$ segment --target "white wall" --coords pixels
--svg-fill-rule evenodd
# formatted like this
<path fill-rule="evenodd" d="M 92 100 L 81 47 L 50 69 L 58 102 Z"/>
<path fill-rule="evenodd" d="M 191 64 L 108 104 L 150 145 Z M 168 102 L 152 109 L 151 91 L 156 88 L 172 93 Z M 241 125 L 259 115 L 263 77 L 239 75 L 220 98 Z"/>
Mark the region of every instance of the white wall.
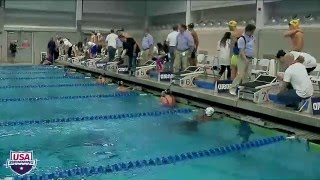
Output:
<path fill-rule="evenodd" d="M 147 15 L 150 16 L 154 16 L 161 15 L 178 13 L 182 13 L 186 11 L 186 0 L 156 0 L 148 1 L 148 0 L 146 1 L 147 11 Z"/>
<path fill-rule="evenodd" d="M 121 28 L 121 27 L 128 28 L 137 28 L 141 27 L 144 23 L 144 19 L 146 12 L 146 5 L 145 1 L 139 0 L 141 1 L 123 1 L 119 0 L 115 1 L 90 0 L 83 0 L 83 5 L 82 26 L 86 28 L 98 29 L 102 29 Z"/>
<path fill-rule="evenodd" d="M 235 6 L 251 4 L 255 4 L 256 2 L 256 0 L 237 0 L 229 1 L 231 0 L 209 1 L 204 1 L 192 0 L 191 3 L 191 10 L 201 10 L 206 9 L 219 8 L 224 7 Z"/>
<path fill-rule="evenodd" d="M 6 0 L 5 3 L 5 8 L 12 9 L 32 10 L 51 11 L 70 12 L 75 12 L 75 8 L 76 0 Z"/>

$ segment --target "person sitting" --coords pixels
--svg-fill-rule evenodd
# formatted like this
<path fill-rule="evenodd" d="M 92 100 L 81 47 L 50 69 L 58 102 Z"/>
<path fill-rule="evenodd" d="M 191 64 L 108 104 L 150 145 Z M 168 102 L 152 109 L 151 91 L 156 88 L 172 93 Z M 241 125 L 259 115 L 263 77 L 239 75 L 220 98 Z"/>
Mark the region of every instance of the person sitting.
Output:
<path fill-rule="evenodd" d="M 302 63 L 305 67 L 307 71 L 308 75 L 309 74 L 317 67 L 317 61 L 314 57 L 307 53 L 294 51 L 289 52 L 294 55 L 296 58 L 296 62 Z M 283 50 L 279 50 L 276 55 L 276 58 L 282 60 L 283 62 L 284 58 L 284 57 L 287 53 Z"/>
<path fill-rule="evenodd" d="M 99 75 L 99 76 L 96 81 L 97 84 L 108 84 L 112 82 L 112 80 L 107 78 L 108 77 L 104 74 L 105 75 Z"/>
<path fill-rule="evenodd" d="M 309 77 L 304 65 L 299 62 L 296 62 L 298 56 L 294 56 L 294 54 L 290 53 L 286 53 L 285 55 L 280 61 L 287 68 L 284 73 L 285 74 L 278 73 L 278 79 L 283 81 L 283 83 L 280 87 L 280 91 L 277 95 L 277 97 L 278 101 L 282 104 L 284 104 L 288 107 L 292 107 L 297 109 L 301 107 L 301 103 L 305 102 L 304 101 L 312 96 L 314 91 L 312 83 Z M 294 89 L 288 89 L 289 84 L 291 84 L 293 88 Z"/>
<path fill-rule="evenodd" d="M 223 114 L 221 114 L 215 113 L 215 112 L 214 108 L 210 107 L 207 107 L 205 110 L 200 112 L 199 114 L 195 115 L 191 121 L 184 121 L 183 124 L 188 131 L 197 131 L 198 129 L 198 125 L 202 123 L 205 123 L 211 121 L 220 120 L 224 117 Z"/>
<path fill-rule="evenodd" d="M 162 105 L 169 107 L 174 107 L 176 103 L 175 97 L 173 96 L 171 91 L 168 89 L 167 89 L 161 92 L 161 94 L 160 101 Z"/>

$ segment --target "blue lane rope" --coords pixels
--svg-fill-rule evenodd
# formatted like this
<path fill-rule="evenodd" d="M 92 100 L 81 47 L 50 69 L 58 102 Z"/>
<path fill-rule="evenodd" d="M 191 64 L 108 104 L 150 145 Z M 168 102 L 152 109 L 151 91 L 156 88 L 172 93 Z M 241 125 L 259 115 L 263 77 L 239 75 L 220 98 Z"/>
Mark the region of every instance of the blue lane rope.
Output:
<path fill-rule="evenodd" d="M 38 179 L 46 180 L 50 179 L 67 178 L 73 177 L 77 176 L 86 177 L 94 175 L 103 174 L 115 173 L 121 171 L 127 171 L 133 169 L 137 169 L 145 167 L 149 167 L 165 165 L 173 164 L 184 161 L 193 160 L 201 158 L 213 157 L 251 149 L 272 144 L 283 141 L 287 139 L 285 136 L 277 136 L 273 137 L 265 138 L 251 141 L 241 144 L 235 144 L 204 150 L 189 152 L 167 156 L 158 157 L 147 160 L 139 160 L 106 165 L 86 167 L 76 167 L 71 169 L 65 170 L 61 170 L 50 173 L 45 173 L 41 175 L 34 174 L 23 177 L 16 177 L 17 180 L 22 180 L 30 178 L 31 180 Z"/>
<path fill-rule="evenodd" d="M 0 80 L 28 80 L 43 79 L 84 79 L 84 76 L 58 76 L 54 77 L 54 76 L 52 77 L 0 77 Z"/>
<path fill-rule="evenodd" d="M 27 70 L 31 69 L 29 70 L 34 70 L 39 69 L 37 70 L 52 69 L 58 69 L 58 67 L 50 66 L 0 66 L 1 71 L 2 70 L 7 70 L 5 69 L 12 70 Z"/>
<path fill-rule="evenodd" d="M 84 87 L 101 86 L 108 86 L 104 84 L 88 83 L 82 83 L 80 84 L 62 84 L 46 85 L 25 85 L 9 86 L 0 86 L 0 89 L 8 89 L 25 88 L 44 88 L 61 87 L 80 87 L 78 86 Z"/>
<path fill-rule="evenodd" d="M 61 70 L 63 69 L 58 69 L 56 70 L 60 70 L 60 71 L 41 71 L 27 72 L 18 72 L 4 71 L 0 71 L 0 74 L 5 75 L 11 75 L 15 74 L 13 75 L 20 74 L 46 74 L 50 73 L 48 74 L 53 73 L 60 73 L 64 72 L 62 71 Z"/>
<path fill-rule="evenodd" d="M 174 114 L 181 113 L 185 114 L 192 113 L 192 109 L 181 108 L 178 109 L 174 109 L 159 111 L 140 112 L 134 113 L 127 113 L 108 115 L 104 115 L 86 116 L 78 117 L 58 118 L 52 119 L 36 120 L 32 120 L 14 121 L 0 122 L 0 127 L 13 126 L 36 125 L 47 124 L 60 123 L 73 122 L 92 121 L 105 120 L 118 119 L 135 118 L 139 117 L 156 116 L 160 116 L 170 114 Z"/>
<path fill-rule="evenodd" d="M 140 94 L 138 93 L 132 92 L 130 93 L 117 93 L 109 94 L 95 95 L 91 95 L 73 96 L 62 96 L 44 97 L 34 97 L 16 98 L 0 98 L 0 102 L 12 102 L 29 101 L 45 101 L 52 100 L 75 99 L 82 99 L 97 98 L 101 98 L 120 97 L 127 97 L 140 96 Z"/>

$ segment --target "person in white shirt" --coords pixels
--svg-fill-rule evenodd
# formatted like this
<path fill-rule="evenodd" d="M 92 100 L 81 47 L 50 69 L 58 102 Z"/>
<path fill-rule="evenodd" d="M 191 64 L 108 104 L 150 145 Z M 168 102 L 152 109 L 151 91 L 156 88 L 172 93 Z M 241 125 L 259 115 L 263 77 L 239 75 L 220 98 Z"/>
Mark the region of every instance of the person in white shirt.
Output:
<path fill-rule="evenodd" d="M 169 55 L 170 65 L 169 69 L 172 70 L 173 70 L 173 65 L 175 57 L 175 53 L 177 42 L 177 37 L 179 33 L 178 30 L 178 25 L 174 25 L 172 28 L 173 30 L 172 32 L 168 34 L 166 41 L 166 42 L 169 46 Z"/>
<path fill-rule="evenodd" d="M 114 32 L 113 28 L 110 32 L 111 33 L 107 35 L 106 40 L 107 45 L 108 49 L 109 61 L 113 61 L 115 57 L 117 45 L 117 41 L 118 35 L 114 33 Z"/>
<path fill-rule="evenodd" d="M 218 41 L 217 50 L 218 51 L 219 65 L 221 66 L 221 70 L 220 70 L 218 78 L 216 80 L 220 79 L 221 77 L 224 73 L 227 68 L 227 79 L 230 80 L 231 76 L 230 62 L 231 62 L 230 54 L 231 50 L 230 51 L 231 37 L 231 32 L 226 32 L 220 41 Z"/>
<path fill-rule="evenodd" d="M 290 51 L 291 55 L 292 53 L 296 60 L 296 62 L 302 63 L 305 67 L 307 71 L 308 75 L 309 74 L 317 67 L 317 63 L 316 58 L 307 53 L 303 52 L 294 51 Z M 277 53 L 276 57 L 281 60 L 283 61 L 284 57 L 287 53 L 283 50 L 279 50 Z"/>
<path fill-rule="evenodd" d="M 66 51 L 68 55 L 68 57 L 72 57 L 72 46 L 73 46 L 71 42 L 70 43 L 69 39 L 65 38 L 61 39 L 60 37 L 60 46 L 62 46 L 65 52 Z"/>
<path fill-rule="evenodd" d="M 300 103 L 309 98 L 312 96 L 314 91 L 312 83 L 309 77 L 305 67 L 304 65 L 296 61 L 298 57 L 293 55 L 295 54 L 287 53 L 285 55 L 280 61 L 287 68 L 284 74 L 278 74 L 278 79 L 283 81 L 283 84 L 281 86 L 280 91 L 277 96 L 278 101 L 279 101 L 289 107 L 299 108 L 300 104 Z M 289 84 L 291 84 L 293 88 L 294 89 L 288 89 Z"/>

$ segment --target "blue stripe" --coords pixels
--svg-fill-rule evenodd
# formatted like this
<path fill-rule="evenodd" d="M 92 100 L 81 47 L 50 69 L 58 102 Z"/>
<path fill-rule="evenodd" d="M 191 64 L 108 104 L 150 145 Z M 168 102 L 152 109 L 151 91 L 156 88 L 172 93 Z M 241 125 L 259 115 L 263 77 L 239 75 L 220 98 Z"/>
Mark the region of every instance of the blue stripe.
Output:
<path fill-rule="evenodd" d="M 102 86 L 107 86 L 104 84 L 88 83 L 84 84 L 62 84 L 46 85 L 25 85 L 9 86 L 0 86 L 0 89 L 8 89 L 25 88 L 44 88 L 61 87 L 85 87 Z"/>

